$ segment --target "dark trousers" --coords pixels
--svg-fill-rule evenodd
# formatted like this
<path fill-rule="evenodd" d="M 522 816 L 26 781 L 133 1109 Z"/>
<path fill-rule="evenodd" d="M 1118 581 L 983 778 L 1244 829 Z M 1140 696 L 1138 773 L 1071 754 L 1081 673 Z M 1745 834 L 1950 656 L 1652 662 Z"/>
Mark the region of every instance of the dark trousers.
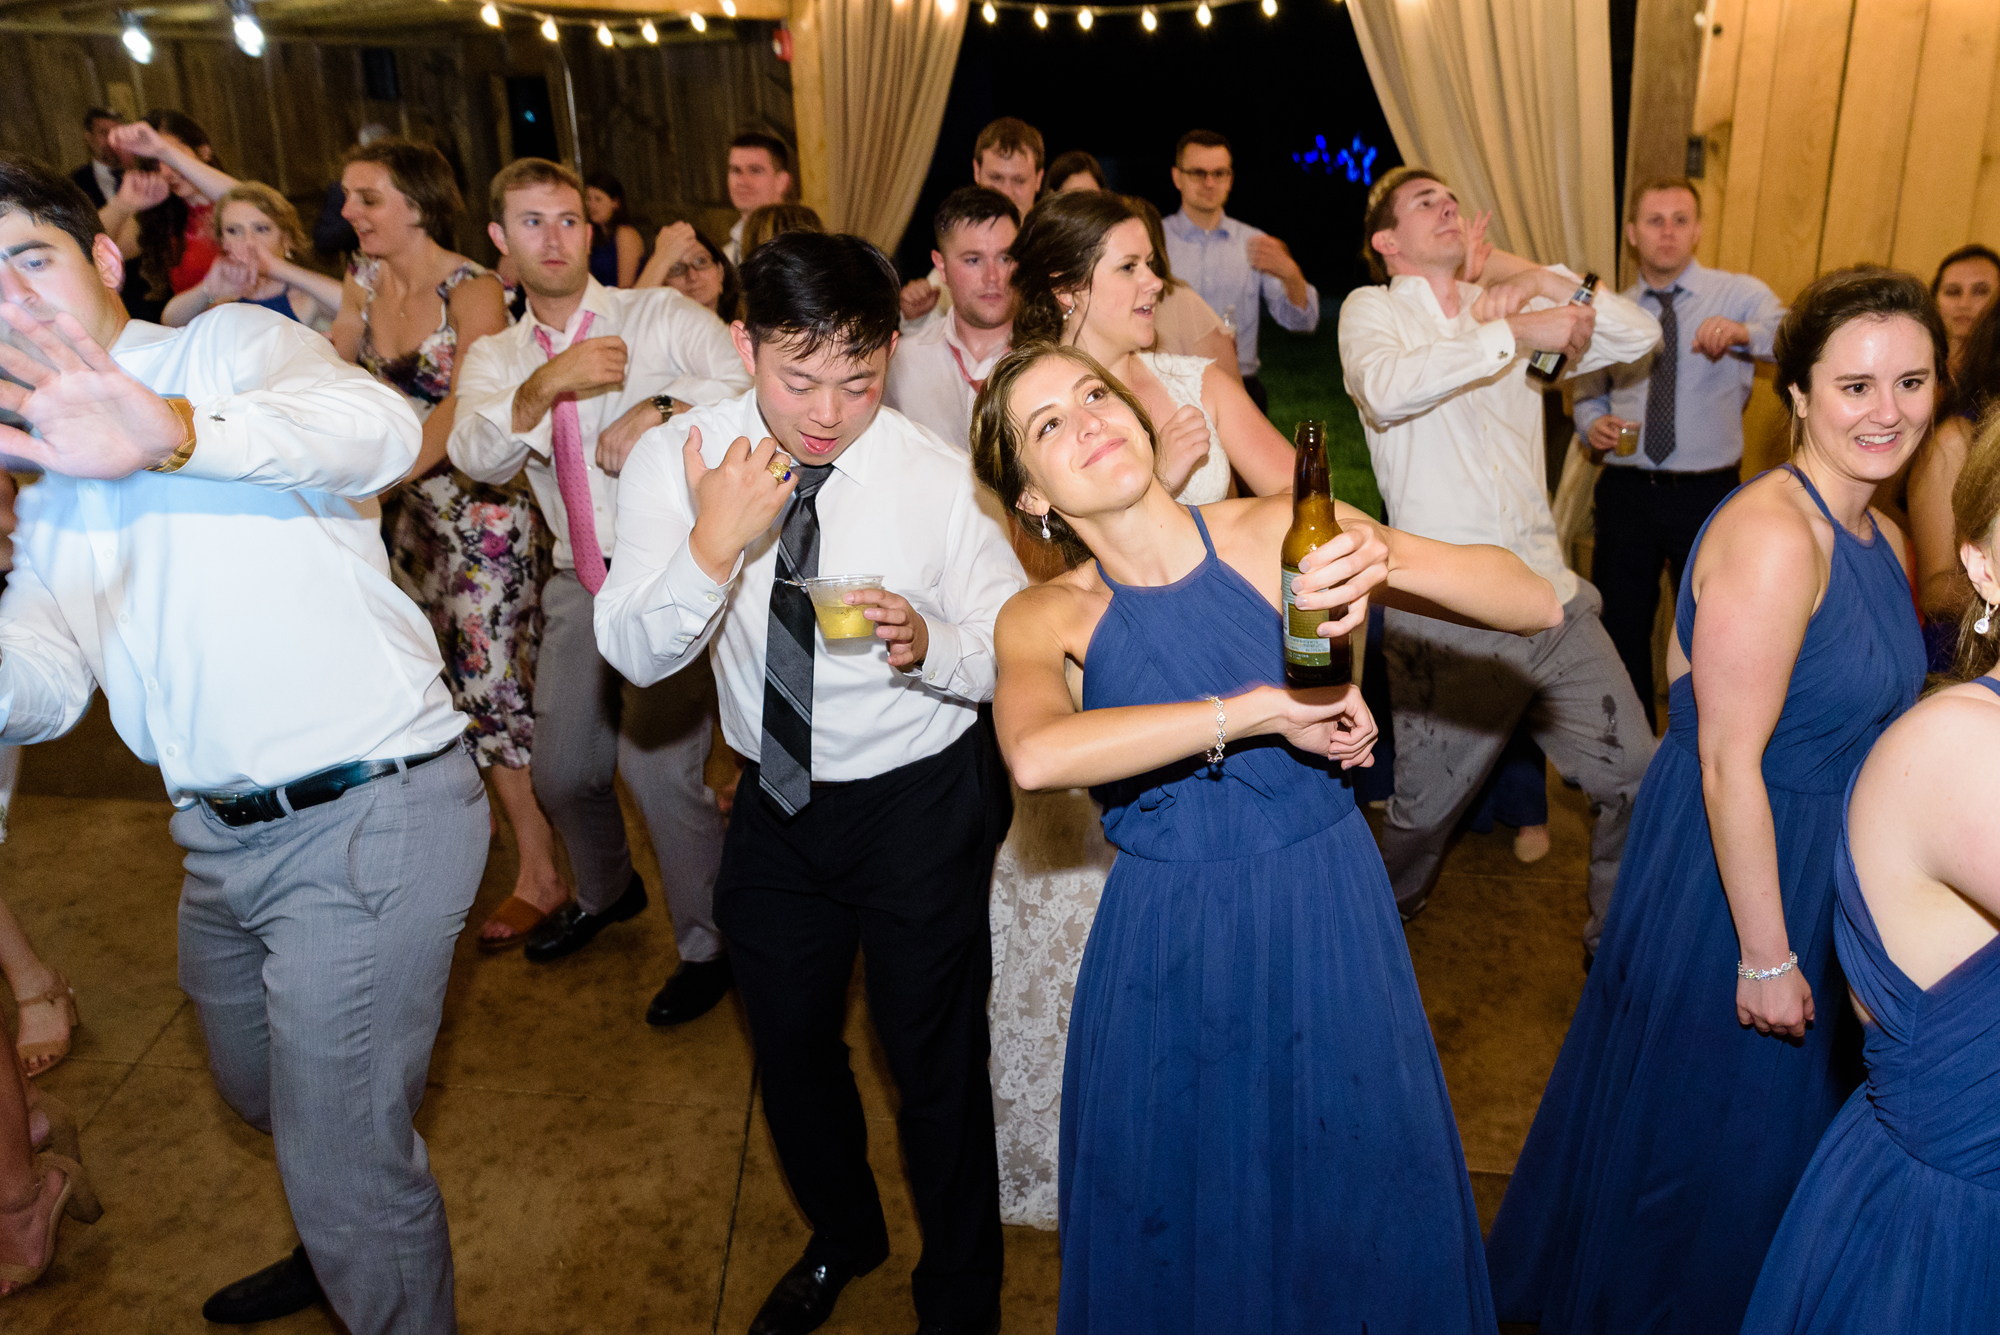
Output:
<path fill-rule="evenodd" d="M 1603 597 L 1602 622 L 1630 676 L 1649 723 L 1656 728 L 1652 636 L 1659 601 L 1658 586 L 1663 565 L 1673 588 L 1678 590 L 1687 558 L 1704 521 L 1739 482 L 1736 467 L 1697 473 L 1655 473 L 1628 466 L 1605 467 L 1595 486 L 1595 540 L 1591 578 Z"/>
<path fill-rule="evenodd" d="M 986 1006 L 991 970 L 987 907 L 995 853 L 1011 818 L 1011 796 L 988 719 L 983 718 L 946 750 L 866 780 L 815 787 L 810 803 L 789 821 L 759 792 L 759 765 L 746 765 L 727 832 L 714 913 L 728 946 L 758 1055 L 767 1119 L 791 1190 L 814 1230 L 807 1257 L 859 1268 L 877 1263 L 889 1247 L 886 1225 L 867 1155 L 867 1131 L 842 1032 L 857 947 L 864 953 L 868 1005 L 900 1094 L 899 1129 L 924 1241 L 913 1277 L 914 1304 L 925 1321 L 978 1321 L 997 1309 L 1003 1269 Z"/>
<path fill-rule="evenodd" d="M 1243 383 L 1246 391 L 1261 412 L 1268 413 L 1268 393 L 1260 378 L 1255 374 L 1243 377 Z"/>

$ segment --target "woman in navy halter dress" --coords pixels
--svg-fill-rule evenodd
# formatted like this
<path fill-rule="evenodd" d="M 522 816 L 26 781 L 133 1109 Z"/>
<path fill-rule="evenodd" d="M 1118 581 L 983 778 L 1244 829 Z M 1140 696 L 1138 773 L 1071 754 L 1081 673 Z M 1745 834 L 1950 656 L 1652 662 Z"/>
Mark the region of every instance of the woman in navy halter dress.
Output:
<path fill-rule="evenodd" d="M 1866 1030 L 1867 1083 L 1846 1102 L 1820 1144 L 1771 1245 L 1742 1329 L 1745 1335 L 1971 1335 L 2000 1326 L 2000 1098 L 2000 936 L 1990 940 L 1926 990 L 1916 985 L 1886 950 L 1857 876 L 1846 830 L 1836 853 L 1839 902 L 1835 939 L 1849 986 L 1872 1019 Z M 1975 682 L 2000 697 L 2000 683 L 1988 676 Z"/>
<path fill-rule="evenodd" d="M 1064 1082 L 1059 1177 L 1063 1266 L 1059 1332 L 1406 1332 L 1439 1335 L 1495 1331 L 1475 1211 L 1445 1086 L 1379 852 L 1328 753 L 1358 760 L 1374 727 L 1353 688 L 1284 691 L 1276 572 L 1290 507 L 1282 497 L 1181 508 L 1152 477 L 1151 428 L 1137 402 L 1079 350 L 1027 346 L 997 364 L 975 415 L 972 453 L 981 478 L 1074 552 L 1080 534 L 1100 555 L 1010 601 L 997 626 L 996 722 L 1007 759 L 1025 788 L 1094 785 L 1117 857 L 1104 888 L 1076 988 Z M 1415 540 L 1343 511 L 1349 531 L 1309 559 L 1301 606 L 1360 605 L 1362 567 L 1383 561 L 1378 597 L 1415 596 L 1464 617 L 1529 634 L 1560 618 L 1553 591 L 1509 553 Z M 1081 702 L 1064 683 L 1065 659 L 1084 664 Z M 1204 757 L 1221 726 L 1229 739 L 1219 764 Z M 1268 591 L 1241 573 L 1269 568 Z M 1354 730 L 1334 732 L 1335 700 Z"/>
<path fill-rule="evenodd" d="M 1695 670 L 1671 682 L 1669 728 L 1643 780 L 1600 950 L 1490 1237 L 1487 1253 L 1501 1320 L 1539 1323 L 1543 1335 L 1720 1335 L 1738 1329 L 1767 1246 L 1820 1136 L 1859 1077 L 1857 1040 L 1833 947 L 1834 853 L 1847 781 L 1882 730 L 1914 702 L 1924 674 L 1924 652 L 1896 539 L 1866 518 L 1864 467 L 1892 471 L 1927 429 L 1934 374 L 1902 404 L 1890 454 L 1865 454 L 1837 423 L 1806 422 L 1836 442 L 1811 447 L 1829 475 L 1840 474 L 1865 541 L 1841 523 L 1804 472 L 1785 465 L 1833 531 L 1822 596 L 1809 616 L 1761 762 L 1784 933 L 1817 1012 L 1798 1039 L 1754 1031 L 1739 1019 L 1742 924 L 1726 890 L 1705 796 Z M 1825 327 L 1826 294 L 1808 288 L 1778 337 L 1782 381 L 1789 329 L 1795 385 L 1821 377 L 1813 409 L 1830 417 L 1848 408 L 1827 382 L 1859 355 L 1838 339 L 1868 337 L 1865 328 Z M 1698 555 L 1718 521 L 1749 504 L 1734 533 L 1747 536 L 1775 510 L 1797 528 L 1797 504 L 1769 474 L 1733 491 L 1706 523 L 1683 572 L 1675 629 L 1680 656 L 1695 659 Z M 1737 622 L 1725 661 L 1791 611 L 1741 599 L 1738 585 L 1714 615 Z M 1907 315 L 1895 355 L 1929 357 L 1927 327 Z M 1731 695 L 1730 667 L 1715 666 L 1705 689 Z M 1844 271 L 1814 285 L 1878 281 Z M 1913 309 L 1922 308 L 1922 286 L 1911 279 Z"/>

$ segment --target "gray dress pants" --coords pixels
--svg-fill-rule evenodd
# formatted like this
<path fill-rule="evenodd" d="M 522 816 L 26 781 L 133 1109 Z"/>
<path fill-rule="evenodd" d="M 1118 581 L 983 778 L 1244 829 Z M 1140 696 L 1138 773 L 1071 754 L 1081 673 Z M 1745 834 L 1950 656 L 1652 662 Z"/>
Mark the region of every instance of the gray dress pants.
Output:
<path fill-rule="evenodd" d="M 1616 879 L 1634 799 L 1655 747 L 1654 736 L 1624 666 L 1600 621 L 1601 597 L 1590 583 L 1580 580 L 1578 593 L 1565 605 L 1562 625 L 1529 638 L 1458 626 L 1392 609 L 1385 610 L 1384 652 L 1392 700 L 1395 749 L 1395 787 L 1383 823 L 1382 854 L 1400 908 L 1407 914 L 1422 906 L 1436 879 L 1447 841 L 1492 769 L 1520 720 L 1562 774 L 1577 782 L 1589 798 L 1595 821 L 1592 837 L 1585 946 L 1595 952 Z"/>
<path fill-rule="evenodd" d="M 278 1165 L 296 1228 L 332 1306 L 354 1335 L 434 1335 L 455 1330 L 452 1259 L 444 1206 L 413 1118 L 422 1101 L 454 947 L 483 874 L 490 826 L 485 789 L 474 761 L 461 751 L 350 790 L 335 801 L 270 821 L 232 829 L 199 802 L 174 814 L 170 831 L 187 854 L 179 920 L 179 982 L 197 1006 L 215 1078 L 225 1099 L 250 1124 L 273 1135 Z"/>
<path fill-rule="evenodd" d="M 536 719 L 532 766 L 534 790 L 568 850 L 580 908 L 601 913 L 625 892 L 635 872 L 614 781 L 621 772 L 643 815 L 657 856 L 681 959 L 693 963 L 717 958 L 723 948 L 711 908 L 726 826 L 703 779 L 716 713 L 715 685 L 706 659 L 648 688 L 634 687 L 603 659 L 597 648 L 592 620 L 593 597 L 570 570 L 557 570 L 542 590 L 544 629 L 533 701 Z"/>

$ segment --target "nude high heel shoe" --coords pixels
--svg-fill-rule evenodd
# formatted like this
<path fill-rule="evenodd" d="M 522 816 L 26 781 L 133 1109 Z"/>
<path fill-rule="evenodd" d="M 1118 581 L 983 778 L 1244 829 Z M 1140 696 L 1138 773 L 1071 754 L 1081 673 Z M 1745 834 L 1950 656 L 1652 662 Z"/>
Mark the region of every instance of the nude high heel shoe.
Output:
<path fill-rule="evenodd" d="M 50 1172 L 61 1173 L 62 1185 L 51 1208 L 42 1255 L 38 1263 L 31 1266 L 0 1263 L 0 1284 L 6 1285 L 8 1294 L 17 1292 L 40 1279 L 54 1259 L 61 1220 L 66 1215 L 83 1223 L 91 1223 L 101 1216 L 102 1210 L 86 1173 L 74 1160 L 56 1154 L 42 1154 L 35 1159 L 39 1183 L 45 1182 Z"/>
<path fill-rule="evenodd" d="M 52 1005 L 66 1015 L 70 1032 L 61 1039 L 17 1044 L 17 1052 L 24 1071 L 31 1079 L 43 1075 L 70 1054 L 73 1032 L 81 1022 L 73 989 L 63 975 L 57 972 L 55 986 L 38 996 L 17 999 L 17 1009 L 22 1012 L 35 1005 Z"/>
<path fill-rule="evenodd" d="M 40 1112 L 48 1124 L 48 1130 L 31 1145 L 34 1151 L 50 1151 L 76 1161 L 81 1161 L 79 1125 L 74 1113 L 65 1103 L 30 1083 L 28 1087 L 28 1107 L 31 1123 L 35 1113 Z"/>

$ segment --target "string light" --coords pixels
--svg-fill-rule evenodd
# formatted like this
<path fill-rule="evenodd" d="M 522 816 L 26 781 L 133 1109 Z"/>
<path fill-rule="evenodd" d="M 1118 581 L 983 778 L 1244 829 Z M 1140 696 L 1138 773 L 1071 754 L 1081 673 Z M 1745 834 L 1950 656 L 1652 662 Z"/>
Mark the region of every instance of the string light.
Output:
<path fill-rule="evenodd" d="M 1046 29 L 1048 25 L 1048 17 L 1046 11 L 1038 5 L 1033 12 L 1033 21 L 1038 29 Z"/>
<path fill-rule="evenodd" d="M 540 26 L 540 33 L 548 42 L 556 42 L 559 38 L 559 32 L 553 16 L 545 16 Z"/>
<path fill-rule="evenodd" d="M 1201 3 L 1196 10 L 1196 19 L 1198 24 L 1203 27 L 1209 26 L 1212 19 L 1212 13 L 1207 3 Z"/>
<path fill-rule="evenodd" d="M 1263 0 L 1260 7 L 1263 13 L 1267 18 L 1276 16 L 1277 10 L 1277 5 L 1276 0 Z"/>
<path fill-rule="evenodd" d="M 997 22 L 997 10 L 989 0 L 982 4 L 981 12 L 982 18 L 990 25 Z"/>
<path fill-rule="evenodd" d="M 153 44 L 135 16 L 124 15 L 124 24 L 120 39 L 134 63 L 142 65 L 150 64 L 153 54 Z"/>
<path fill-rule="evenodd" d="M 692 29 L 698 33 L 705 32 L 707 26 L 706 19 L 699 12 L 689 14 L 689 22 Z"/>
<path fill-rule="evenodd" d="M 648 19 L 643 22 L 640 30 L 642 38 L 649 44 L 658 44 L 658 32 L 653 22 Z"/>
<path fill-rule="evenodd" d="M 597 39 L 602 46 L 609 48 L 614 46 L 614 37 L 608 26 L 601 22 L 596 27 Z"/>
<path fill-rule="evenodd" d="M 734 0 L 720 0 L 720 6 L 725 16 L 734 19 L 737 15 L 737 8 Z"/>
<path fill-rule="evenodd" d="M 262 57 L 265 47 L 265 35 L 247 0 L 238 0 L 235 17 L 232 26 L 234 40 L 243 53 L 252 58 Z"/>
<path fill-rule="evenodd" d="M 1150 33 L 1157 29 L 1158 21 L 1152 9 L 1148 8 L 1142 11 L 1140 21 L 1144 30 Z"/>
<path fill-rule="evenodd" d="M 1086 7 L 1077 11 L 1076 20 L 1082 30 L 1087 31 L 1091 29 L 1094 20 L 1091 10 Z"/>
<path fill-rule="evenodd" d="M 480 11 L 481 20 L 490 27 L 499 28 L 502 24 L 501 16 L 496 6 L 490 1 L 483 5 Z"/>
<path fill-rule="evenodd" d="M 956 0 L 937 0 L 939 12 L 946 18 L 950 18 L 955 13 L 956 5 Z"/>

